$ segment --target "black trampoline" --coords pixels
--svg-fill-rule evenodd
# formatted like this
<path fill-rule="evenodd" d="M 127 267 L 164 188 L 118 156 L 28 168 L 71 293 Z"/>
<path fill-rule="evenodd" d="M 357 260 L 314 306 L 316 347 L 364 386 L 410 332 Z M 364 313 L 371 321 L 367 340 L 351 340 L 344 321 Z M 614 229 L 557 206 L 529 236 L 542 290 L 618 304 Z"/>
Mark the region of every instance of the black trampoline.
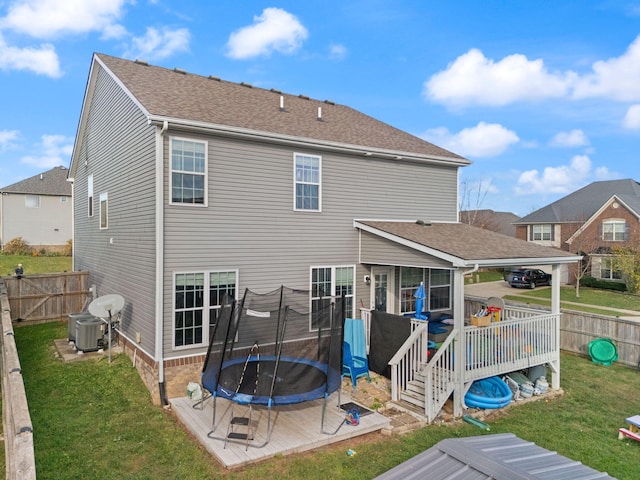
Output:
<path fill-rule="evenodd" d="M 213 396 L 213 417 L 211 439 L 216 428 L 216 401 L 219 397 L 230 401 L 234 404 L 265 406 L 269 409 L 267 443 L 271 432 L 270 411 L 272 407 L 323 399 L 322 431 L 326 434 L 324 427 L 325 410 L 328 397 L 342 386 L 342 356 L 344 313 L 344 297 L 327 297 L 311 303 L 311 291 L 281 287 L 271 292 L 259 294 L 247 289 L 239 302 L 226 297 L 211 335 L 209 347 L 201 375 L 202 387 Z M 248 425 L 252 420 L 244 418 L 231 420 Z"/>

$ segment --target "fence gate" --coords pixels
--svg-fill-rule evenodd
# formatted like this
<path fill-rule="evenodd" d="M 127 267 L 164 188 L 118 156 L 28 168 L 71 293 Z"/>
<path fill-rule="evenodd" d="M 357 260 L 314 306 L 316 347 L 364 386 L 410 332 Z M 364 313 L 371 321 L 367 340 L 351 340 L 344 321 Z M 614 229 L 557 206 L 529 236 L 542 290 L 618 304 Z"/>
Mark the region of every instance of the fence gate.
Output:
<path fill-rule="evenodd" d="M 12 322 L 39 323 L 66 318 L 69 314 L 83 311 L 91 300 L 91 293 L 87 285 L 88 279 L 88 272 L 65 272 L 50 274 L 30 274 L 30 275 L 2 277 L 6 286 L 11 312 Z"/>

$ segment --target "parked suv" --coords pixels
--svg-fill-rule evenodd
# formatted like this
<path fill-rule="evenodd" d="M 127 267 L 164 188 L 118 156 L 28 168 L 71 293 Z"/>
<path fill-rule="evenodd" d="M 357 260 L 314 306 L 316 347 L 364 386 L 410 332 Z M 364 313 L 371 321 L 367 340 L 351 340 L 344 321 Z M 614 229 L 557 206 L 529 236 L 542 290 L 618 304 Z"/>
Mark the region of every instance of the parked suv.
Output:
<path fill-rule="evenodd" d="M 514 269 L 505 279 L 512 288 L 525 287 L 533 289 L 537 286 L 542 285 L 551 285 L 551 275 L 539 269 Z"/>

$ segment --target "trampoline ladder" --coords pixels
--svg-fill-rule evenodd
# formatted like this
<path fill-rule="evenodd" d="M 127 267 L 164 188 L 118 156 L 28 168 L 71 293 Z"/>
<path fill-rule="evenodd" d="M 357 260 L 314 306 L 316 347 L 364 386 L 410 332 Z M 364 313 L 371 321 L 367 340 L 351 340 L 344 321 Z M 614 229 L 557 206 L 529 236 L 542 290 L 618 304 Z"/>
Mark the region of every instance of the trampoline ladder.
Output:
<path fill-rule="evenodd" d="M 232 406 L 231 411 L 231 419 L 228 426 L 224 446 L 225 450 L 229 440 L 245 440 L 245 450 L 248 450 L 249 441 L 253 440 L 254 435 L 252 417 L 252 407 L 251 398 L 241 402 L 246 408 L 243 416 L 236 416 L 234 412 L 235 401 Z M 258 344 L 255 343 L 248 354 L 244 364 L 241 377 L 235 392 L 237 398 L 239 390 L 242 385 L 247 366 L 249 362 L 254 356 L 258 359 L 257 368 L 259 369 L 259 359 L 260 357 Z M 257 388 L 259 374 L 259 370 L 256 374 L 256 382 L 253 393 L 255 395 Z"/>

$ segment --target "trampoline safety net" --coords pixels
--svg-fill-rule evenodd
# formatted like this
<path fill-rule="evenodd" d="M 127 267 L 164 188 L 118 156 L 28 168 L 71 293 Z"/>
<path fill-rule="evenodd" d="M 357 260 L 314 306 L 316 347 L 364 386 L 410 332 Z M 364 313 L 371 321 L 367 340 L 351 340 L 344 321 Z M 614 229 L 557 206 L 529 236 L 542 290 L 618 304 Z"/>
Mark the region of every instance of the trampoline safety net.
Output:
<path fill-rule="evenodd" d="M 341 384 L 343 327 L 344 323 L 344 298 L 325 298 L 315 302 L 310 309 L 310 291 L 291 289 L 283 286 L 269 293 L 261 294 L 246 290 L 241 300 L 225 299 L 212 334 L 202 372 L 202 386 L 215 396 L 222 396 L 241 403 L 281 404 L 296 403 L 323 397 L 336 391 Z"/>

